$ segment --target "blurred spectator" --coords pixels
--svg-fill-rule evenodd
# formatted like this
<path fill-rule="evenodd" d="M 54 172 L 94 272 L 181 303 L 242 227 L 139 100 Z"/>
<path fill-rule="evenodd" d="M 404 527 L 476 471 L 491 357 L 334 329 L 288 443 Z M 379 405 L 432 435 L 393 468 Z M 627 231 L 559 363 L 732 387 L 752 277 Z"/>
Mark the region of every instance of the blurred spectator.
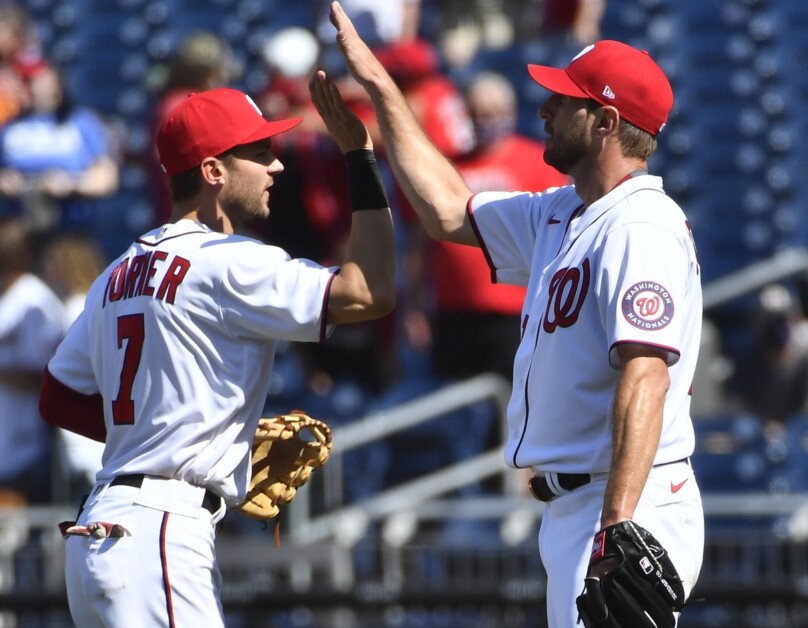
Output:
<path fill-rule="evenodd" d="M 399 86 L 424 130 L 436 147 L 449 159 L 453 159 L 470 151 L 475 143 L 472 123 L 460 92 L 455 84 L 441 68 L 440 59 L 434 45 L 422 38 L 410 41 L 394 43 L 377 50 L 376 55 Z M 380 138 L 374 138 L 374 145 L 384 146 Z"/>
<path fill-rule="evenodd" d="M 550 59 L 533 59 L 534 63 L 556 61 L 564 66 L 585 46 L 601 38 L 601 25 L 606 6 L 606 0 L 474 0 L 470 2 L 459 0 L 435 2 L 437 17 L 435 26 L 431 29 L 433 38 L 438 42 L 449 66 L 454 69 L 463 69 L 479 51 L 504 49 L 514 44 L 534 41 L 540 43 Z"/>
<path fill-rule="evenodd" d="M 593 43 L 601 38 L 601 24 L 606 8 L 606 0 L 545 0 L 543 14 L 539 36 L 547 36 L 554 35 L 564 40 L 566 44 L 574 48 L 578 51 L 585 46 Z"/>
<path fill-rule="evenodd" d="M 312 32 L 302 27 L 288 27 L 277 32 L 267 39 L 262 49 L 262 58 L 267 74 L 267 84 L 265 89 L 256 96 L 256 100 L 265 117 L 270 120 L 288 117 L 303 117 L 303 129 L 314 129 L 326 133 L 321 118 L 317 115 L 310 100 L 308 82 L 320 55 L 320 44 Z M 282 134 L 278 139 L 286 137 Z M 302 130 L 298 127 L 296 131 Z"/>
<path fill-rule="evenodd" d="M 56 238 L 45 250 L 42 262 L 42 273 L 45 280 L 63 302 L 63 324 L 65 332 L 84 308 L 84 301 L 91 284 L 104 269 L 107 262 L 98 243 L 88 237 L 74 234 L 66 234 Z M 95 482 L 95 474 L 100 469 L 104 445 L 69 431 L 56 428 L 56 444 L 60 466 L 58 477 L 65 490 L 60 496 L 61 501 L 68 503 L 76 502 L 91 489 Z"/>
<path fill-rule="evenodd" d="M 406 319 L 408 337 L 416 349 L 422 350 L 430 345 L 434 372 L 441 378 L 460 379 L 486 372 L 495 372 L 511 380 L 514 355 L 520 339 L 520 315 L 526 289 L 520 287 L 493 284 L 490 271 L 481 249 L 427 239 L 419 224 L 412 229 L 412 247 L 407 257 L 406 269 L 413 275 L 407 281 L 414 291 Z M 482 72 L 472 78 L 465 91 L 466 104 L 473 122 L 476 139 L 475 149 L 456 160 L 455 164 L 472 191 L 501 190 L 539 191 L 568 183 L 567 177 L 545 163 L 543 144 L 516 133 L 518 103 L 514 88 L 505 76 L 491 72 Z M 428 296 L 422 292 L 427 286 L 432 291 Z"/>
<path fill-rule="evenodd" d="M 340 3 L 344 10 L 352 16 L 355 27 L 364 40 L 371 46 L 379 46 L 401 41 L 412 40 L 417 36 L 421 17 L 421 0 L 386 0 L 382 3 L 378 0 L 345 0 Z M 334 30 L 329 18 L 330 2 L 317 0 L 316 7 L 316 33 L 323 44 L 332 45 L 334 40 Z"/>
<path fill-rule="evenodd" d="M 40 417 L 38 409 L 39 387 L 44 370 L 63 335 L 62 303 L 49 287 L 32 272 L 29 234 L 19 219 L 7 218 L 0 221 L 0 420 L 3 436 L 0 443 L 0 506 L 48 503 L 51 497 L 50 456 L 51 452 L 48 428 Z"/>
<path fill-rule="evenodd" d="M 294 257 L 304 257 L 327 265 L 341 259 L 351 221 L 343 155 L 325 129 L 310 101 L 308 82 L 319 56 L 320 44 L 310 31 L 296 26 L 279 31 L 267 40 L 262 51 L 267 73 L 267 87 L 254 98 L 267 119 L 302 117 L 303 121 L 298 127 L 273 139 L 273 151 L 284 164 L 284 176 L 276 179 L 272 192 L 272 211 L 269 219 L 249 226 L 254 236 L 286 250 Z M 359 396 L 377 393 L 387 385 L 389 367 L 389 317 L 378 321 L 368 321 L 337 329 L 327 344 L 294 343 L 290 352 L 298 362 L 309 393 L 315 396 L 309 404 L 334 420 L 339 420 L 330 404 L 334 395 L 341 395 L 342 384 L 357 391 Z M 350 99 L 350 83 L 340 87 L 343 98 Z M 367 95 L 357 86 L 356 94 Z M 353 419 L 357 413 L 347 410 Z"/>
<path fill-rule="evenodd" d="M 751 336 L 751 347 L 737 358 L 736 367 L 728 383 L 728 395 L 735 411 L 749 412 L 764 421 L 784 422 L 794 415 L 808 410 L 808 324 L 796 297 L 784 284 L 771 284 L 761 289 L 754 308 L 750 312 L 748 328 Z"/>
<path fill-rule="evenodd" d="M 80 230 L 87 228 L 92 217 L 90 200 L 111 196 L 118 190 L 118 160 L 112 152 L 108 128 L 96 112 L 73 102 L 56 70 L 43 64 L 28 79 L 31 98 L 30 109 L 0 129 L 0 195 L 6 199 L 6 213 L 23 216 L 32 229 L 41 232 L 51 232 L 57 229 Z"/>
<path fill-rule="evenodd" d="M 510 45 L 514 40 L 517 27 L 526 20 L 536 22 L 534 17 L 539 11 L 539 0 L 442 0 L 433 3 L 432 7 L 435 11 L 434 23 L 425 29 L 427 36 L 438 44 L 450 67 L 463 68 L 480 49 L 501 49 Z"/>
<path fill-rule="evenodd" d="M 210 32 L 200 31 L 189 35 L 181 41 L 167 65 L 157 67 L 149 79 L 149 88 L 157 91 L 157 101 L 153 109 L 149 123 L 151 138 L 144 159 L 149 181 L 149 192 L 154 212 L 154 226 L 159 226 L 169 221 L 172 209 L 171 195 L 168 186 L 168 180 L 161 168 L 154 139 L 163 119 L 179 102 L 192 93 L 229 85 L 241 74 L 241 67 L 236 61 L 229 45 L 224 39 Z"/>
<path fill-rule="evenodd" d="M 54 239 L 44 252 L 42 262 L 42 272 L 46 281 L 63 302 L 65 307 L 64 326 L 68 328 L 84 308 L 84 299 L 91 284 L 105 268 L 107 261 L 98 243 L 88 236 L 80 234 L 62 234 Z"/>
<path fill-rule="evenodd" d="M 354 18 L 354 23 L 361 36 L 374 48 L 380 48 L 402 42 L 412 41 L 418 36 L 421 17 L 422 0 L 386 0 L 382 2 L 375 0 L 347 0 L 341 4 L 346 12 Z M 319 41 L 321 50 L 319 65 L 334 77 L 339 77 L 345 70 L 343 59 L 336 46 L 334 29 L 330 22 L 330 2 L 326 0 L 315 0 L 315 24 L 314 31 Z M 340 92 L 347 102 L 353 100 L 366 101 L 367 93 L 347 75 L 344 81 L 338 81 Z M 376 138 L 377 134 L 373 134 L 375 146 Z"/>
<path fill-rule="evenodd" d="M 29 15 L 23 6 L 13 1 L 4 0 L 0 2 L 0 125 L 5 124 L 28 108 L 30 99 L 25 79 L 43 64 L 38 45 L 35 39 L 33 25 Z"/>

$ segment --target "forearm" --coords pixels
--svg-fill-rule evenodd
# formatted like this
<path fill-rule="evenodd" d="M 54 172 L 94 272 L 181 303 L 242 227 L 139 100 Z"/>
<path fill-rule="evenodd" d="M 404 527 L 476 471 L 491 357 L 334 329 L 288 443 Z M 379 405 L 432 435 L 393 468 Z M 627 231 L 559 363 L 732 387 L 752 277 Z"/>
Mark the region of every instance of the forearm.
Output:
<path fill-rule="evenodd" d="M 337 30 L 337 41 L 351 73 L 370 95 L 382 133 L 385 151 L 398 182 L 431 237 L 461 243 L 479 245 L 466 214 L 466 206 L 471 193 L 462 178 L 452 165 L 434 146 L 421 128 L 406 99 L 384 67 L 358 35 L 354 26 L 337 2 L 331 4 L 331 20 Z"/>
<path fill-rule="evenodd" d="M 328 303 L 328 324 L 338 324 L 356 322 L 383 317 L 395 307 L 395 242 L 390 209 L 375 210 L 355 211 L 352 216 L 352 225 L 339 275 L 334 282 Z"/>
<path fill-rule="evenodd" d="M 117 191 L 119 179 L 118 167 L 110 157 L 103 157 L 94 164 L 79 176 L 76 182 L 75 192 L 81 196 L 89 198 L 97 198 L 109 196 Z"/>
<path fill-rule="evenodd" d="M 338 90 L 329 80 L 323 71 L 316 71 L 309 84 L 312 101 L 332 137 L 345 155 L 352 217 L 352 222 L 339 275 L 335 277 L 329 291 L 326 320 L 328 324 L 350 323 L 379 318 L 389 313 L 395 305 L 395 266 L 396 250 L 389 200 L 383 186 L 372 149 L 373 146 L 365 126 L 346 106 Z"/>
<path fill-rule="evenodd" d="M 613 435 L 611 468 L 605 494 L 601 522 L 602 528 L 633 517 L 636 507 L 645 486 L 657 451 L 661 433 L 664 404 L 668 384 L 667 367 L 659 358 L 640 358 L 630 362 L 623 371 L 617 387 L 613 407 L 612 431 Z"/>
<path fill-rule="evenodd" d="M 475 245 L 479 243 L 466 219 L 465 208 L 471 193 L 464 181 L 451 162 L 438 151 L 423 131 L 405 98 L 389 76 L 383 76 L 368 87 L 376 112 L 384 140 L 385 151 L 399 185 L 416 212 L 429 235 L 436 239 Z"/>

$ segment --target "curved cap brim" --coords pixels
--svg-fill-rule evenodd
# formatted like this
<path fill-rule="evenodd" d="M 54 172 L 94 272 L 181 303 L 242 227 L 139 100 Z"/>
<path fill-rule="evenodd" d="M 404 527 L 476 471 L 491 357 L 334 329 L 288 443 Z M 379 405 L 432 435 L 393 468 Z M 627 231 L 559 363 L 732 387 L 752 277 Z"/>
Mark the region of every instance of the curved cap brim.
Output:
<path fill-rule="evenodd" d="M 572 80 L 564 69 L 557 68 L 532 64 L 528 64 L 527 68 L 530 75 L 534 81 L 549 91 L 563 95 L 578 98 L 590 98 L 590 96 L 585 92 Z"/>
<path fill-rule="evenodd" d="M 239 141 L 239 145 L 247 144 L 272 137 L 293 128 L 302 122 L 302 118 L 292 118 L 279 120 L 270 121 L 263 125 L 256 131 L 245 138 Z"/>

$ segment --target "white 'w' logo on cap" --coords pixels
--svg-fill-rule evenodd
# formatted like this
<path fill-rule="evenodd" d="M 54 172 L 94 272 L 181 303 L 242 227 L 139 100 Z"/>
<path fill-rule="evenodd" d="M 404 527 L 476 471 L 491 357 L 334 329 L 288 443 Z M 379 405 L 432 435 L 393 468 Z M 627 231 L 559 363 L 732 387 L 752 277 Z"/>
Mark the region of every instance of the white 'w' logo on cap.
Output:
<path fill-rule="evenodd" d="M 608 85 L 606 85 L 603 90 L 602 95 L 612 100 L 616 98 L 616 95 Z"/>

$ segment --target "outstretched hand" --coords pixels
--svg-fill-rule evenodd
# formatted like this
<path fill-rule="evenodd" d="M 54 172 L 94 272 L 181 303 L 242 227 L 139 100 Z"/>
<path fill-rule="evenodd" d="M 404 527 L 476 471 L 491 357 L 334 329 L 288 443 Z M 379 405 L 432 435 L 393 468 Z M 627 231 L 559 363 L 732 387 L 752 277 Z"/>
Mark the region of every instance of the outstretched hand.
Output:
<path fill-rule="evenodd" d="M 329 133 L 336 142 L 343 153 L 359 149 L 373 149 L 373 144 L 367 129 L 359 119 L 346 105 L 338 89 L 331 81 L 323 70 L 317 69 L 309 80 L 309 89 L 312 101 L 318 113 L 322 119 Z"/>
<path fill-rule="evenodd" d="M 367 45 L 361 38 L 351 20 L 343 10 L 339 2 L 333 1 L 330 7 L 330 21 L 337 30 L 336 42 L 345 60 L 347 69 L 360 84 L 367 89 L 371 83 L 383 77 L 390 78 L 386 71 Z"/>

